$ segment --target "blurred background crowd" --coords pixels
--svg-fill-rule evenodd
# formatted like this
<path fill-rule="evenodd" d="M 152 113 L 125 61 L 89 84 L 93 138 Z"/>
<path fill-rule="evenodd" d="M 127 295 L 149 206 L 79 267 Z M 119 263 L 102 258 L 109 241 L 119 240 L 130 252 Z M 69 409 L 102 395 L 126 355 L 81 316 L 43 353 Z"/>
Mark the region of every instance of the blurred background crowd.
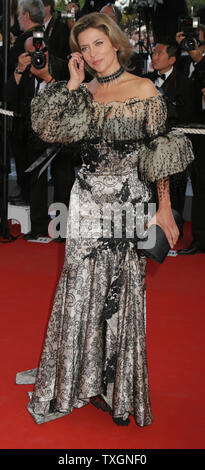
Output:
<path fill-rule="evenodd" d="M 8 64 L 8 79 L 6 83 L 4 78 L 3 33 L 2 1 L 0 7 L 0 103 L 6 102 L 9 109 L 16 113 L 8 128 L 8 149 L 7 168 L 2 164 L 3 144 L 2 116 L 0 113 L 0 162 L 1 166 L 0 195 L 2 200 L 2 177 L 6 171 L 10 182 L 8 198 L 10 205 L 30 205 L 31 231 L 24 236 L 28 240 L 47 235 L 49 218 L 48 207 L 51 202 L 61 202 L 68 207 L 70 192 L 78 170 L 81 164 L 81 157 L 77 146 L 62 147 L 50 146 L 40 140 L 32 131 L 30 119 L 30 104 L 32 99 L 48 83 L 53 80 L 68 80 L 69 37 L 72 26 L 77 19 L 94 11 L 102 12 L 112 17 L 125 32 L 133 46 L 133 53 L 129 70 L 133 74 L 146 77 L 153 81 L 166 100 L 168 109 L 168 126 L 173 127 L 181 126 L 204 125 L 205 105 L 205 13 L 204 0 L 193 1 L 177 0 L 76 0 L 72 1 L 58 0 L 10 0 L 10 46 Z M 205 173 L 204 136 L 190 134 L 196 159 L 189 170 L 193 191 L 192 213 L 191 217 L 194 244 L 188 250 L 188 254 L 194 254 L 198 249 L 205 250 L 205 217 L 204 213 L 205 193 Z M 38 167 L 31 173 L 25 173 L 26 169 L 46 153 L 59 154 L 38 178 Z M 187 174 L 182 179 L 179 192 L 173 196 L 172 204 L 179 212 L 183 213 L 187 180 Z M 34 54 L 41 52 L 40 58 Z M 92 77 L 86 76 L 87 82 Z M 39 32 L 43 33 L 38 37 Z"/>

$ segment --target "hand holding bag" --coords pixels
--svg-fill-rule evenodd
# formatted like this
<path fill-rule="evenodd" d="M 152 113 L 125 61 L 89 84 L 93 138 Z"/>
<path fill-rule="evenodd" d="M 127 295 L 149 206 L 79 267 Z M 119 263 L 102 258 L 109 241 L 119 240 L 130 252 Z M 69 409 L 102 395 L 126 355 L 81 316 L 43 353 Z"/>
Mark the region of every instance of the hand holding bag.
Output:
<path fill-rule="evenodd" d="M 154 246 L 151 248 L 140 248 L 141 250 L 146 256 L 151 258 L 157 262 L 161 264 L 164 260 L 168 253 L 170 249 L 170 246 L 165 234 L 161 227 L 158 225 L 153 225 L 155 224 L 151 225 L 147 231 L 147 235 L 146 239 L 149 240 L 156 239 Z M 172 209 L 172 211 L 174 218 L 179 230 L 181 237 L 183 233 L 183 219 L 181 215 L 174 209 Z"/>

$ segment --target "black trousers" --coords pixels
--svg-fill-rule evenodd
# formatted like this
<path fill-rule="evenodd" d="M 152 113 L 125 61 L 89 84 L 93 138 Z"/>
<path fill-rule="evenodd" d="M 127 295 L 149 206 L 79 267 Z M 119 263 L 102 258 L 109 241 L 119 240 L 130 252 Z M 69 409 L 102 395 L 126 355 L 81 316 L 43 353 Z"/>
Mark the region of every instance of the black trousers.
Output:
<path fill-rule="evenodd" d="M 12 131 L 8 134 L 10 150 L 11 155 L 14 157 L 17 177 L 17 182 L 20 187 L 22 196 L 24 200 L 29 200 L 29 183 L 30 179 L 28 174 L 25 173 L 25 171 L 29 165 L 29 150 L 27 140 L 26 126 L 24 121 L 22 119 L 14 118 L 13 127 Z"/>
<path fill-rule="evenodd" d="M 48 214 L 48 182 L 47 171 L 44 171 L 38 179 L 39 168 L 33 171 L 30 184 L 30 207 L 31 229 L 32 233 L 40 233 L 47 234 L 48 230 L 48 225 L 50 221 Z M 68 208 L 69 202 L 70 194 L 75 178 L 74 167 L 71 154 L 67 148 L 64 148 L 56 157 L 52 163 L 52 172 L 54 183 L 54 202 L 59 202 L 65 204 Z M 34 155 L 32 155 L 32 159 L 34 162 Z"/>
<path fill-rule="evenodd" d="M 193 239 L 195 244 L 198 248 L 205 249 L 205 135 L 191 135 L 190 140 L 192 141 L 195 160 L 192 164 L 191 179 L 193 191 L 192 210 L 191 218 L 192 224 L 192 229 Z"/>

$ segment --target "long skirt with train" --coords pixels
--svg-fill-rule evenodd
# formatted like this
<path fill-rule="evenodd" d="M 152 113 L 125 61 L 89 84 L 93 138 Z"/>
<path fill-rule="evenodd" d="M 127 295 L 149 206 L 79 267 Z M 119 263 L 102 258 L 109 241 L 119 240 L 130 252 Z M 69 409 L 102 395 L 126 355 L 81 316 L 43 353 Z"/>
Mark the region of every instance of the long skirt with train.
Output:
<path fill-rule="evenodd" d="M 139 426 L 150 425 L 152 420 L 149 392 L 146 353 L 145 318 L 145 281 L 146 259 L 140 253 L 133 238 L 107 236 L 108 218 L 109 212 L 104 211 L 103 227 L 96 210 L 100 208 L 101 214 L 108 201 L 113 201 L 125 187 L 129 187 L 129 192 L 138 195 L 138 203 L 150 200 L 150 193 L 137 177 L 136 170 L 127 174 L 110 177 L 110 186 L 107 185 L 107 176 L 101 177 L 99 193 L 99 177 L 88 173 L 85 178 L 81 169 L 72 191 L 69 212 L 67 237 L 64 266 L 56 294 L 41 358 L 36 377 L 34 390 L 28 408 L 37 423 L 41 423 L 71 413 L 74 407 L 80 407 L 88 403 L 91 398 L 101 395 L 108 405 L 114 419 L 119 417 L 125 422 L 131 413 Z M 31 382 L 32 370 L 23 374 Z M 18 380 L 22 383 L 24 379 L 18 375 Z M 126 209 L 126 204 L 122 207 Z"/>
<path fill-rule="evenodd" d="M 34 388 L 28 409 L 38 423 L 71 413 L 73 408 L 82 406 L 100 394 L 110 408 L 114 420 L 119 419 L 126 421 L 131 413 L 139 426 L 149 425 L 152 421 L 149 393 L 146 351 L 145 316 L 145 278 L 146 260 L 138 248 L 137 239 L 144 232 L 143 221 L 146 225 L 140 206 L 150 201 L 151 196 L 150 185 L 184 171 L 193 159 L 190 142 L 179 132 L 174 131 L 167 134 L 167 106 L 161 94 L 142 100 L 136 96 L 127 99 L 123 102 L 97 103 L 84 83 L 76 90 L 69 91 L 66 82 L 58 82 L 48 85 L 32 102 L 31 109 L 33 130 L 44 140 L 49 143 L 57 142 L 67 146 L 72 142 L 80 145 L 83 164 L 71 193 L 69 212 L 65 260 L 52 311 Z M 133 214 L 136 210 L 136 232 L 132 233 Z M 29 371 L 26 376 L 30 381 L 32 372 Z M 120 219 L 122 219 L 122 234 L 120 230 Z"/>

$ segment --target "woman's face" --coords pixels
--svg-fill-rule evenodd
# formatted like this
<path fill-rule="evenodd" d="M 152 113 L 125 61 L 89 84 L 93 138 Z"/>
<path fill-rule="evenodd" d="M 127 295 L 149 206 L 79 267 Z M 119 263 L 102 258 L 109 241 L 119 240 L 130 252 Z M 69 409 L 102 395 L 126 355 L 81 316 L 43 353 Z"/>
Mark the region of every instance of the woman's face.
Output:
<path fill-rule="evenodd" d="M 100 75 L 108 75 L 114 72 L 119 66 L 119 62 L 117 56 L 117 50 L 112 44 L 109 38 L 102 30 L 94 28 L 89 28 L 82 32 L 78 36 L 78 41 L 80 48 L 81 52 L 86 63 Z"/>

